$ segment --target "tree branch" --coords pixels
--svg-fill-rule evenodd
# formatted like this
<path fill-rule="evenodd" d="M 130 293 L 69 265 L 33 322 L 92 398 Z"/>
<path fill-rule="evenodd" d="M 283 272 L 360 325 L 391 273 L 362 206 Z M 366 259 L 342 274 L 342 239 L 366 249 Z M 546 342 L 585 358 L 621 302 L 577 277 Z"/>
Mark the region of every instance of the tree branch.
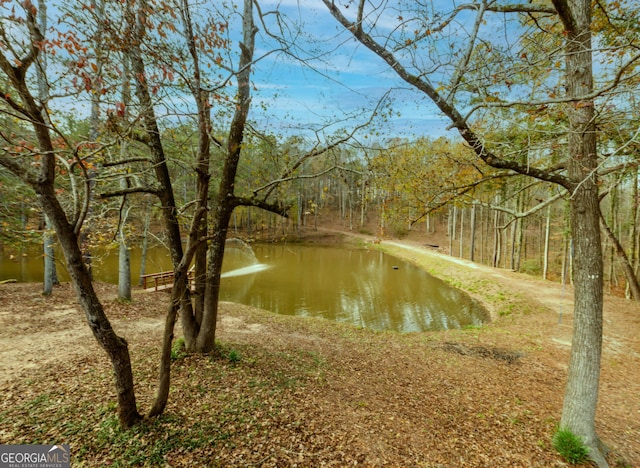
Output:
<path fill-rule="evenodd" d="M 559 199 L 568 194 L 564 190 L 555 195 L 539 203 L 533 207 L 526 211 L 522 212 L 517 211 L 513 210 L 503 207 L 490 204 L 481 203 L 481 205 L 510 215 L 514 218 L 525 218 L 537 212 Z"/>
<path fill-rule="evenodd" d="M 465 185 L 447 187 L 436 193 L 422 204 L 429 207 L 416 218 L 410 220 L 410 224 L 412 225 L 419 221 L 429 214 L 449 204 L 452 200 L 462 196 L 471 191 L 478 186 L 488 181 L 519 175 L 516 173 L 511 172 L 507 173 L 501 173 L 488 176 L 482 178 Z M 453 194 L 449 197 L 434 203 L 440 196 L 447 193 Z"/>
<path fill-rule="evenodd" d="M 317 178 L 322 176 L 337 169 L 348 171 L 352 171 L 351 169 L 336 165 L 322 171 L 318 173 L 312 174 L 306 174 L 284 177 L 279 178 L 269 182 L 262 186 L 257 188 L 253 190 L 254 197 L 261 191 L 278 185 L 282 183 L 294 180 L 309 179 Z"/>
<path fill-rule="evenodd" d="M 4 167 L 11 172 L 32 186 L 37 185 L 38 178 L 38 174 L 29 167 L 21 164 L 18 161 L 11 157 L 9 157 L 7 153 L 3 153 L 5 154 L 0 154 L 0 165 Z"/>
<path fill-rule="evenodd" d="M 466 71 L 473 52 L 479 30 L 483 20 L 486 4 L 487 3 L 483 1 L 477 9 L 478 13 L 476 18 L 466 52 L 463 58 L 456 68 L 450 84 L 450 91 L 448 95 L 445 99 L 448 103 L 453 103 L 453 98 L 458 87 Z"/>
<path fill-rule="evenodd" d="M 322 0 L 334 17 L 362 44 L 385 61 L 397 74 L 400 78 L 428 96 L 434 103 L 452 122 L 452 127 L 456 128 L 462 137 L 482 160 L 490 166 L 501 169 L 507 169 L 570 188 L 572 184 L 566 177 L 560 174 L 502 158 L 487 149 L 484 143 L 469 126 L 466 120 L 454 106 L 447 102 L 425 78 L 410 73 L 396 58 L 393 54 L 379 44 L 367 33 L 357 31 L 353 24 L 344 16 L 331 0 Z"/>
<path fill-rule="evenodd" d="M 289 217 L 288 211 L 290 208 L 290 206 L 286 206 L 278 202 L 270 203 L 263 200 L 252 197 L 235 197 L 234 204 L 236 206 L 251 206 L 260 208 L 266 211 L 274 213 L 287 218 Z"/>
<path fill-rule="evenodd" d="M 103 199 L 107 199 L 116 197 L 125 196 L 129 194 L 140 193 L 150 194 L 157 195 L 160 193 L 160 189 L 156 188 L 156 189 L 149 187 L 136 186 L 134 187 L 130 187 L 108 192 L 101 193 L 97 194 L 98 198 Z"/>
<path fill-rule="evenodd" d="M 566 31 L 574 31 L 578 28 L 574 17 L 571 11 L 570 4 L 567 0 L 551 0 L 552 3 L 562 22 L 564 26 Z"/>
<path fill-rule="evenodd" d="M 465 121 L 469 119 L 471 115 L 481 108 L 506 108 L 518 106 L 539 107 L 552 104 L 561 104 L 593 100 L 617 87 L 620 83 L 625 72 L 629 68 L 640 59 L 640 54 L 636 54 L 619 68 L 613 80 L 606 86 L 588 94 L 577 97 L 569 97 L 550 99 L 539 101 L 506 101 L 484 102 L 471 108 L 464 118 Z"/>
<path fill-rule="evenodd" d="M 477 10 L 484 8 L 486 11 L 498 13 L 524 13 L 531 14 L 536 13 L 557 14 L 556 10 L 552 7 L 546 7 L 542 5 L 524 4 L 513 4 L 501 5 L 491 2 L 487 5 L 485 1 L 481 4 L 473 3 L 462 4 L 456 7 L 445 20 L 436 26 L 415 37 L 412 42 L 419 41 L 435 33 L 443 31 L 456 17 L 460 13 L 467 10 Z M 393 51 L 397 51 L 407 46 L 404 44 Z"/>
<path fill-rule="evenodd" d="M 104 167 L 112 167 L 141 162 L 152 164 L 154 162 L 150 158 L 142 157 L 136 157 L 134 158 L 130 158 L 122 160 L 100 163 Z"/>
<path fill-rule="evenodd" d="M 378 102 L 375 109 L 371 113 L 369 119 L 365 122 L 356 126 L 348 133 L 342 137 L 325 146 L 315 148 L 303 155 L 288 168 L 283 173 L 278 180 L 289 180 L 294 172 L 296 170 L 307 160 L 318 156 L 324 154 L 340 145 L 345 143 L 354 137 L 357 132 L 369 125 L 377 114 L 378 110 L 390 92 L 387 92 Z M 265 194 L 264 199 L 268 198 L 268 197 L 275 188 L 276 184 L 270 183 L 253 191 L 254 194 L 264 189 L 268 189 L 267 193 Z"/>

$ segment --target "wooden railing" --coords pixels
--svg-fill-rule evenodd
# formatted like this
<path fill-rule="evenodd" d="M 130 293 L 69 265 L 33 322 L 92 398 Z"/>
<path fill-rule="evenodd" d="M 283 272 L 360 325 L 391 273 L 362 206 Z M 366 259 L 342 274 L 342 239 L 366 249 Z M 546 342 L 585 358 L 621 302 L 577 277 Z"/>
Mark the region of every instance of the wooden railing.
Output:
<path fill-rule="evenodd" d="M 142 276 L 143 284 L 142 286 L 145 291 L 166 291 L 170 292 L 172 290 L 174 278 L 174 271 L 167 271 L 144 275 Z M 188 273 L 189 286 L 192 291 L 194 289 L 195 281 L 195 276 L 192 268 Z"/>

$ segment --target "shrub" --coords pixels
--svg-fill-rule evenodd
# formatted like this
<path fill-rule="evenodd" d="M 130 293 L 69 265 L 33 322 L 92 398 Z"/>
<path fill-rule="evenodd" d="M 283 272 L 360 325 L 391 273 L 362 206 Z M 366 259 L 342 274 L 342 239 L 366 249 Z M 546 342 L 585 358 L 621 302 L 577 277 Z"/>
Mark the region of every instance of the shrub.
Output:
<path fill-rule="evenodd" d="M 173 361 L 184 358 L 186 355 L 185 343 L 183 338 L 178 338 L 173 344 L 171 350 L 171 360 Z"/>
<path fill-rule="evenodd" d="M 389 229 L 393 235 L 399 239 L 405 238 L 409 234 L 409 229 L 405 221 L 397 221 L 391 220 L 389 223 Z"/>
<path fill-rule="evenodd" d="M 529 259 L 522 262 L 520 266 L 520 272 L 532 275 L 538 275 L 542 273 L 542 268 L 537 260 L 533 259 Z"/>
<path fill-rule="evenodd" d="M 229 352 L 228 357 L 229 361 L 233 363 L 236 363 L 240 361 L 241 359 L 239 352 L 234 349 L 231 349 Z"/>
<path fill-rule="evenodd" d="M 573 464 L 578 464 L 584 462 L 587 458 L 589 449 L 584 444 L 581 439 L 568 429 L 564 428 L 560 428 L 556 432 L 553 438 L 553 447 L 569 462 Z"/>

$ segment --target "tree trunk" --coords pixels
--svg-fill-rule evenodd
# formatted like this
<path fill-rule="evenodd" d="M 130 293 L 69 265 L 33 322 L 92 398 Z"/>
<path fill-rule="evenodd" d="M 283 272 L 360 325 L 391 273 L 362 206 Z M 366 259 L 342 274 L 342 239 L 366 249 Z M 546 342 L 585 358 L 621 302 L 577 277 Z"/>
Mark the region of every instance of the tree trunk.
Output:
<path fill-rule="evenodd" d="M 589 448 L 589 456 L 601 467 L 608 466 L 603 454 L 603 447 L 595 431 L 595 416 L 598 398 L 602 343 L 603 267 L 599 221 L 600 216 L 598 186 L 596 171 L 598 164 L 594 101 L 582 98 L 593 93 L 592 49 L 591 44 L 591 0 L 552 0 L 566 29 L 566 76 L 567 96 L 577 100 L 565 107 L 569 120 L 568 142 L 569 160 L 567 173 L 572 185 L 572 195 L 570 204 L 572 235 L 574 242 L 574 331 L 561 422 L 561 427 L 567 428 L 580 437 Z"/>
<path fill-rule="evenodd" d="M 55 259 L 55 254 L 53 246 L 54 241 L 54 237 L 50 231 L 51 229 L 51 224 L 49 221 L 47 216 L 45 216 L 45 227 L 43 235 L 44 270 L 43 294 L 46 296 L 51 295 L 53 290 L 53 286 L 59 284 Z"/>
<path fill-rule="evenodd" d="M 10 79 L 23 107 L 22 114 L 29 117 L 38 146 L 39 166 L 37 177 L 28 167 L 19 165 L 15 160 L 0 157 L 2 164 L 31 186 L 37 195 L 44 214 L 48 217 L 56 233 L 64 255 L 70 276 L 76 290 L 77 297 L 94 337 L 106 352 L 113 366 L 118 403 L 118 413 L 120 422 L 123 427 L 130 427 L 141 419 L 137 410 L 131 365 L 127 342 L 115 333 L 94 290 L 90 273 L 79 246 L 80 222 L 70 222 L 55 193 L 56 161 L 55 151 L 51 136 L 51 129 L 43 115 L 41 103 L 37 104 L 26 83 L 27 68 L 34 61 L 27 61 L 16 66 L 7 67 L 4 55 L 0 63 L 5 65 L 1 69 Z M 28 13 L 27 20 L 30 26 L 32 44 L 40 43 L 45 39 L 36 26 L 33 16 Z M 33 50 L 40 50 L 35 45 Z"/>
<path fill-rule="evenodd" d="M 633 178 L 630 214 L 629 218 L 631 221 L 629 231 L 630 246 L 629 263 L 631 264 L 634 275 L 637 279 L 637 233 L 638 211 L 639 204 L 638 195 L 638 179 L 639 171 L 637 166 L 632 173 Z M 624 294 L 629 298 L 630 288 L 630 284 L 628 284 Z M 640 300 L 640 297 L 635 296 L 635 300 Z"/>
<path fill-rule="evenodd" d="M 194 65 L 194 80 L 191 90 L 198 109 L 198 147 L 196 188 L 197 194 L 197 207 L 203 213 L 197 224 L 197 237 L 204 238 L 208 235 L 207 226 L 208 218 L 207 213 L 210 181 L 211 139 L 212 128 L 211 117 L 211 110 L 208 92 L 202 89 L 198 51 L 195 43 L 196 39 L 193 29 L 188 1 L 182 0 L 181 9 L 184 26 L 188 33 L 188 45 Z M 205 308 L 205 303 L 207 272 L 207 245 L 204 241 L 197 248 L 195 256 L 195 319 L 196 329 L 189 330 L 190 334 L 186 339 L 187 349 L 192 349 L 195 344 L 195 339 L 199 330 L 199 326 L 202 322 Z"/>
<path fill-rule="evenodd" d="M 464 233 L 464 207 L 460 207 L 460 230 L 459 237 L 460 235 L 459 242 L 459 258 L 463 258 L 463 251 L 464 243 L 463 245 Z"/>
<path fill-rule="evenodd" d="M 502 231 L 499 226 L 500 214 L 496 209 L 494 215 L 494 221 L 493 225 L 494 231 L 494 238 L 493 253 L 492 266 L 495 268 L 499 267 L 500 259 L 501 255 L 502 235 Z"/>
<path fill-rule="evenodd" d="M 227 152 L 217 193 L 212 219 L 213 236 L 210 244 L 207 271 L 207 280 L 205 297 L 204 312 L 196 343 L 196 351 L 203 353 L 211 353 L 215 348 L 215 339 L 221 271 L 229 222 L 234 209 L 238 203 L 234 193 L 235 181 L 242 150 L 244 130 L 250 107 L 251 86 L 250 82 L 256 30 L 253 20 L 253 5 L 252 0 L 245 0 L 243 15 L 243 42 L 241 46 L 242 51 L 239 65 L 237 102 L 236 109 L 230 127 L 229 135 L 227 141 Z"/>
<path fill-rule="evenodd" d="M 131 268 L 130 251 L 126 241 L 125 228 L 128 216 L 128 202 L 126 196 L 122 200 L 120 219 L 118 232 L 119 250 L 118 275 L 118 299 L 126 301 L 131 301 Z M 122 179 L 121 186 L 126 187 L 129 185 L 127 179 Z"/>
<path fill-rule="evenodd" d="M 611 244 L 603 251 L 608 251 L 608 292 L 612 293 L 613 289 L 617 284 L 615 273 L 615 264 L 616 248 L 615 244 L 618 243 L 617 236 L 617 219 L 615 210 L 617 205 L 617 186 L 613 186 L 609 195 L 610 200 L 609 221 L 603 218 L 602 211 L 601 214 L 601 225 L 606 226 L 607 234 L 607 243 Z"/>
<path fill-rule="evenodd" d="M 181 294 L 184 294 L 184 289 L 186 285 L 186 280 L 181 280 L 181 276 L 174 272 L 174 280 L 170 304 L 165 319 L 163 342 L 160 359 L 159 380 L 156 396 L 154 402 L 147 415 L 148 419 L 161 415 L 166 407 L 168 400 L 170 387 L 171 365 L 171 352 L 177 315 L 180 308 Z M 181 290 L 179 285 L 184 283 Z M 182 277 L 187 277 L 183 274 Z"/>
<path fill-rule="evenodd" d="M 204 304 L 204 313 L 195 345 L 196 351 L 200 353 L 211 353 L 215 348 L 215 340 L 217 323 L 221 273 L 224 254 L 227 230 L 227 225 L 230 218 L 230 212 L 227 214 L 228 209 L 220 204 L 216 209 L 213 222 L 213 238 L 209 247 L 207 263 L 207 275 L 205 299 Z"/>
<path fill-rule="evenodd" d="M 520 270 L 522 254 L 524 249 L 526 254 L 526 250 L 524 247 L 525 242 L 524 229 L 524 224 L 527 218 L 523 217 L 517 217 L 514 228 L 515 232 L 513 238 L 512 247 L 513 251 L 512 256 L 512 270 L 516 271 Z M 524 191 L 521 191 L 517 199 L 517 211 L 521 212 L 525 210 L 526 203 L 526 196 Z"/>
<path fill-rule="evenodd" d="M 131 268 L 130 251 L 127 245 L 124 233 L 121 228 L 121 231 L 119 237 L 119 243 L 118 282 L 118 299 L 126 301 L 131 301 Z"/>
<path fill-rule="evenodd" d="M 581 437 L 590 450 L 590 456 L 601 466 L 607 466 L 601 451 L 602 447 L 595 431 L 595 415 L 598 397 L 602 342 L 602 320 L 603 292 L 602 275 L 603 269 L 598 218 L 598 193 L 593 178 L 588 178 L 575 192 L 571 206 L 574 253 L 573 257 L 574 307 L 574 329 L 569 369 L 562 414 L 561 425 Z"/>
<path fill-rule="evenodd" d="M 169 307 L 165 319 L 165 324 L 159 370 L 159 384 L 154 402 L 147 416 L 150 418 L 157 416 L 163 413 L 168 401 L 170 387 L 171 365 L 171 354 L 175 325 L 177 318 L 177 314 L 181 307 L 182 299 L 188 286 L 188 266 L 191 261 L 192 253 L 195 249 L 187 249 L 189 255 L 185 255 L 184 261 L 174 270 L 174 278 Z"/>
<path fill-rule="evenodd" d="M 474 203 L 471 210 L 470 231 L 470 261 L 474 262 L 475 258 L 475 252 L 474 254 L 475 249 L 476 227 L 476 211 L 477 205 Z"/>
<path fill-rule="evenodd" d="M 143 236 L 141 250 L 140 270 L 139 275 L 139 280 L 138 285 L 141 286 L 143 285 L 143 277 L 146 271 L 146 265 L 148 249 L 148 242 L 149 230 L 151 218 L 150 211 L 148 208 L 144 210 L 144 219 Z"/>
<path fill-rule="evenodd" d="M 364 175 L 363 175 L 361 187 L 362 187 L 361 194 L 360 220 L 360 228 L 363 228 L 365 224 L 366 200 L 367 188 L 368 182 Z"/>
<path fill-rule="evenodd" d="M 125 301 L 131 301 L 131 254 L 124 238 L 124 234 L 120 234 L 120 242 L 118 248 L 118 299 Z"/>
<path fill-rule="evenodd" d="M 454 235 L 455 229 L 455 207 L 449 207 L 448 225 L 449 245 L 449 255 L 453 256 L 453 242 L 455 234 Z"/>
<path fill-rule="evenodd" d="M 543 265 L 543 273 L 542 277 L 546 280 L 547 279 L 548 271 L 549 247 L 550 233 L 551 208 L 551 205 L 548 205 L 545 220 L 544 242 Z"/>
<path fill-rule="evenodd" d="M 149 138 L 147 144 L 150 150 L 156 179 L 160 185 L 160 189 L 156 194 L 161 204 L 162 213 L 172 264 L 175 270 L 182 260 L 184 252 L 182 242 L 180 226 L 173 188 L 165 154 L 146 76 L 146 71 L 142 52 L 139 45 L 134 42 L 129 57 L 135 77 L 136 92 L 141 106 L 141 118 Z M 189 290 L 187 287 L 181 300 L 181 320 L 185 338 L 197 334 L 197 329 L 193 313 Z M 140 12 L 141 17 L 136 24 L 133 12 L 129 12 L 127 19 L 130 23 L 128 27 L 135 31 L 135 35 L 140 42 L 145 35 L 144 12 Z M 140 7 L 143 11 L 145 6 L 143 1 Z"/>
<path fill-rule="evenodd" d="M 59 284 L 55 259 L 55 253 L 53 248 L 54 238 L 50 231 L 52 225 L 45 214 L 44 219 L 43 246 L 44 268 L 43 295 L 48 296 L 52 294 L 53 286 Z M 38 86 L 38 96 L 41 102 L 46 102 L 49 94 L 48 87 L 45 75 L 46 69 L 46 62 L 43 57 L 41 62 L 41 66 L 36 68 L 36 75 Z M 38 26 L 42 32 L 47 30 L 47 12 L 45 0 L 38 0 Z M 43 109 L 43 119 L 46 121 L 48 117 Z"/>
<path fill-rule="evenodd" d="M 485 210 L 481 204 L 480 209 L 480 263 L 484 264 L 485 260 L 486 239 L 488 238 L 489 220 L 489 210 Z M 487 213 L 485 217 L 485 212 Z"/>
<path fill-rule="evenodd" d="M 56 232 L 65 257 L 69 273 L 76 290 L 77 296 L 95 338 L 109 356 L 114 372 L 118 404 L 118 412 L 120 423 L 125 428 L 131 427 L 139 421 L 141 417 L 137 410 L 130 357 L 126 340 L 116 335 L 95 292 L 88 270 L 78 243 L 78 238 L 67 220 L 66 216 L 53 191 L 53 184 L 36 188 L 44 211 L 51 220 Z"/>
<path fill-rule="evenodd" d="M 518 238 L 517 234 L 518 226 L 520 218 L 517 218 L 512 221 L 511 230 L 510 263 L 510 270 L 516 271 L 516 264 L 517 248 L 518 250 L 517 243 L 517 238 Z"/>
<path fill-rule="evenodd" d="M 631 263 L 628 258 L 624 249 L 617 238 L 608 225 L 603 215 L 601 213 L 600 218 L 601 224 L 607 237 L 611 243 L 612 248 L 620 261 L 632 296 L 636 300 L 640 300 L 640 284 Z"/>

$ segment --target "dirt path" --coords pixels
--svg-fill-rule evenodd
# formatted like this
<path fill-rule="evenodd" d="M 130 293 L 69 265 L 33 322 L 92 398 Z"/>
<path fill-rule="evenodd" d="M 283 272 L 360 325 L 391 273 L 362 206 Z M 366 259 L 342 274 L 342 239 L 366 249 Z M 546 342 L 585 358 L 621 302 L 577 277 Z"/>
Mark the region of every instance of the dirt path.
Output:
<path fill-rule="evenodd" d="M 44 368 L 57 362 L 72 361 L 91 354 L 102 353 L 87 325 L 70 284 L 58 286 L 51 297 L 46 298 L 41 295 L 41 285 L 19 283 L 7 285 L 0 285 L 0 302 L 3 306 L 0 310 L 0 385 L 14 379 L 27 376 L 34 369 Z M 142 334 L 160 336 L 163 324 L 162 315 L 147 317 L 132 313 L 127 313 L 128 306 L 113 302 L 113 294 L 107 285 L 96 285 L 106 299 L 104 306 L 112 310 L 120 309 L 112 321 L 114 328 L 125 337 Z"/>
<path fill-rule="evenodd" d="M 539 305 L 547 309 L 546 321 L 550 333 L 548 338 L 560 346 L 570 346 L 572 333 L 574 299 L 572 286 L 544 280 L 508 270 L 501 270 L 442 254 L 411 242 L 383 241 L 381 245 L 387 245 L 406 250 L 423 257 L 429 257 L 439 262 L 455 264 L 468 269 L 473 276 L 481 276 L 500 285 L 500 289 L 522 297 L 529 303 Z M 640 303 L 605 294 L 603 318 L 604 322 L 603 344 L 605 352 L 620 353 L 636 358 L 640 357 L 640 334 L 635 332 L 640 329 Z"/>

